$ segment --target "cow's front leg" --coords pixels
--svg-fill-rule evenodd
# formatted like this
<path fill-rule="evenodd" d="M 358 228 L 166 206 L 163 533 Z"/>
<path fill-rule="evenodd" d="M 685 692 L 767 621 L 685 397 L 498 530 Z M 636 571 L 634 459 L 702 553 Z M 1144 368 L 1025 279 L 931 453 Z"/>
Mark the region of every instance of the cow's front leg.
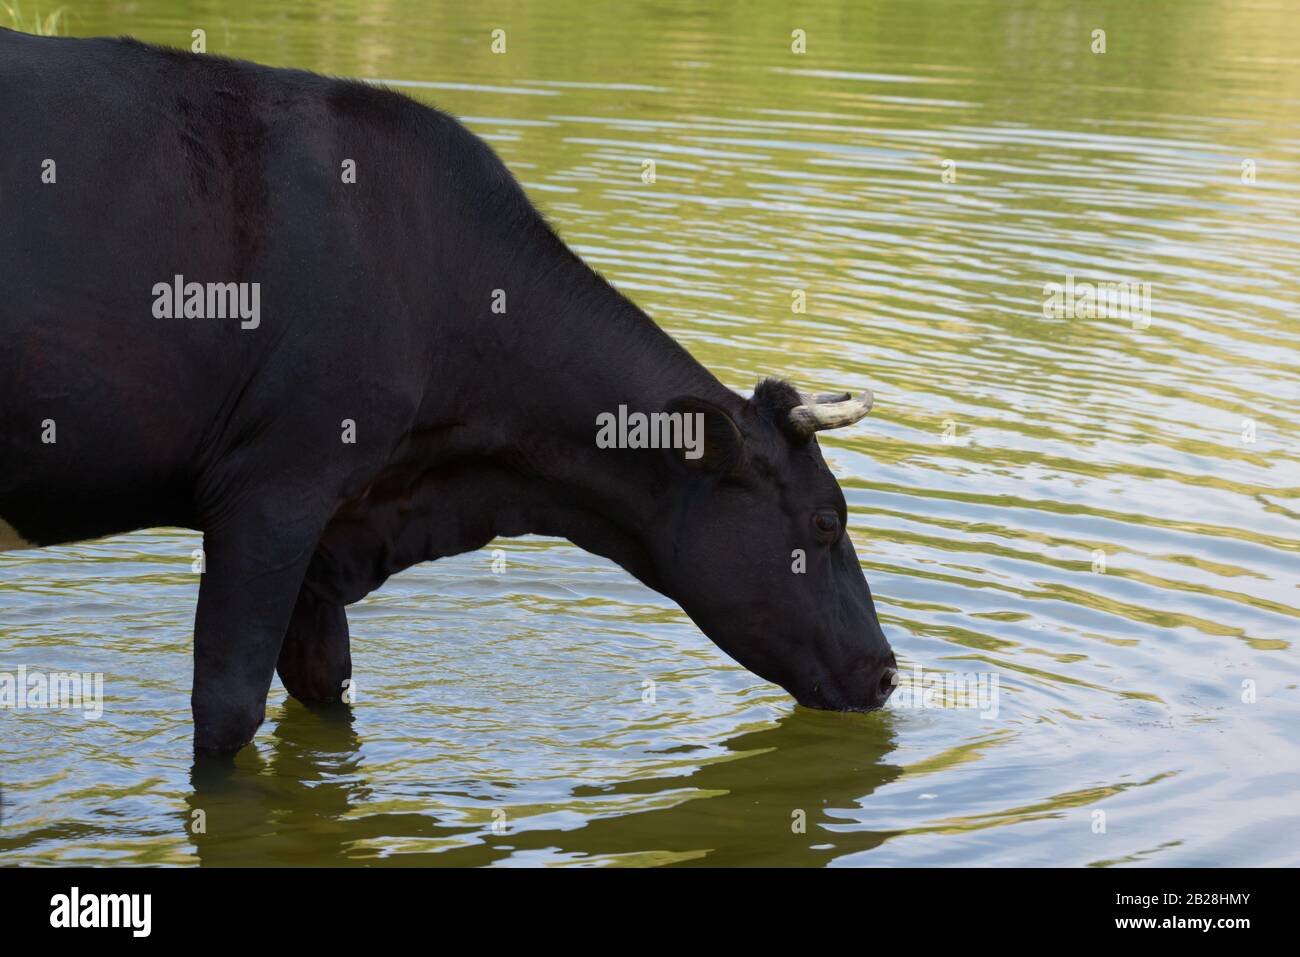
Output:
<path fill-rule="evenodd" d="M 322 704 L 336 702 L 342 698 L 352 672 L 349 631 L 345 608 L 325 601 L 304 585 L 300 590 L 277 662 L 277 670 L 286 690 L 294 697 L 307 704 Z"/>
<path fill-rule="evenodd" d="M 321 525 L 287 519 L 291 507 L 286 501 L 271 501 L 248 516 L 205 534 L 206 569 L 201 583 L 195 627 L 192 703 L 195 751 L 201 753 L 230 753 L 250 742 L 264 718 L 266 699 L 279 653 Z"/>

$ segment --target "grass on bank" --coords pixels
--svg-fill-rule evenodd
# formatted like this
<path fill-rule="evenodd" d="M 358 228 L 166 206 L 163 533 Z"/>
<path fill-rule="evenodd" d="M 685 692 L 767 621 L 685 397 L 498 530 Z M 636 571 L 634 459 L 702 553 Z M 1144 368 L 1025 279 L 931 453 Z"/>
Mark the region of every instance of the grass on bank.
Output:
<path fill-rule="evenodd" d="M 38 7 L 29 18 L 18 4 L 11 5 L 6 2 L 0 2 L 0 11 L 4 12 L 0 20 L 0 25 L 6 25 L 18 31 L 43 36 L 55 36 L 61 34 L 65 22 L 64 8 L 60 7 L 42 18 Z"/>

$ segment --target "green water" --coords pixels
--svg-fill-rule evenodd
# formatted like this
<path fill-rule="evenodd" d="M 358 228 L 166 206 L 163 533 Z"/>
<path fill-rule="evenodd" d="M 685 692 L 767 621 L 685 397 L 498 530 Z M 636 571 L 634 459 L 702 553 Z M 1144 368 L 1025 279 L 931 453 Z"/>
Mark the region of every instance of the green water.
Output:
<path fill-rule="evenodd" d="M 192 773 L 188 702 L 197 534 L 164 529 L 58 549 L 0 554 L 0 668 L 104 672 L 107 711 L 97 722 L 66 712 L 0 711 L 0 863 L 580 865 L 631 864 L 923 865 L 1300 864 L 1300 669 L 1296 646 L 1300 604 L 1300 4 L 1277 2 L 858 2 L 640 3 L 212 2 L 65 3 L 72 34 L 123 34 L 183 46 L 203 27 L 210 52 L 381 80 L 454 113 L 493 145 L 569 242 L 735 389 L 779 373 L 815 389 L 874 387 L 878 406 L 866 423 L 822 439 L 849 502 L 851 530 L 902 668 L 999 676 L 998 712 L 893 706 L 875 716 L 812 713 L 729 661 L 672 605 L 609 564 L 551 539 L 500 542 L 506 570 L 492 574 L 492 550 L 409 570 L 351 611 L 359 699 L 349 715 L 323 719 L 273 688 L 265 727 L 229 776 Z M 1121 318 L 1044 318 L 1045 282 L 1149 281 L 1150 327 Z M 791 30 L 806 30 L 806 53 L 791 52 Z M 506 53 L 491 52 L 492 30 L 506 30 Z M 1106 52 L 1092 53 L 1092 30 L 1106 30 Z"/>

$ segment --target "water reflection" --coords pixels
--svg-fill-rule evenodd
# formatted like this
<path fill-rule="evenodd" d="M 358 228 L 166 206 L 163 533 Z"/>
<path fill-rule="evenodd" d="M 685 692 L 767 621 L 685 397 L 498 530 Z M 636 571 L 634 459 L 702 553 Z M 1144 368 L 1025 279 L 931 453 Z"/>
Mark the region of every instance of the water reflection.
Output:
<path fill-rule="evenodd" d="M 391 865 L 580 864 L 798 864 L 871 849 L 889 836 L 887 832 L 836 830 L 843 821 L 834 810 L 862 805 L 876 789 L 898 778 L 904 770 L 886 760 L 895 746 L 894 715 L 838 715 L 798 708 L 768 726 L 719 741 L 720 753 L 683 773 L 573 788 L 571 805 L 582 809 L 584 823 L 565 828 L 529 827 L 526 817 L 540 809 L 496 804 L 503 828 L 441 822 L 436 814 L 371 809 L 373 790 L 350 706 L 310 709 L 290 701 L 276 724 L 267 746 L 230 758 L 202 758 L 191 769 L 186 821 L 200 863 L 213 866 L 363 865 L 381 858 Z M 430 803 L 473 795 L 434 779 L 423 794 Z M 689 759 L 694 746 L 666 749 Z M 395 840 L 408 849 L 380 852 Z M 646 810 L 627 812 L 625 797 Z"/>
<path fill-rule="evenodd" d="M 235 758 L 198 758 L 191 770 L 192 793 L 187 797 L 187 824 L 200 863 L 212 866 L 312 866 L 369 862 L 353 850 L 357 844 L 398 834 L 416 840 L 450 839 L 475 829 L 441 825 L 431 816 L 415 813 L 354 814 L 371 796 L 351 706 L 308 708 L 290 698 L 275 724 L 268 747 L 247 750 Z"/>

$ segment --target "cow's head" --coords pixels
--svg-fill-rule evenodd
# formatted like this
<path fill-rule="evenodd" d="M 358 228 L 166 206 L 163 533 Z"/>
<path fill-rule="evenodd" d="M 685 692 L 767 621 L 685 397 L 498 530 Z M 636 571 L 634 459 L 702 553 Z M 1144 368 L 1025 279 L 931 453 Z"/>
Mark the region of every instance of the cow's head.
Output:
<path fill-rule="evenodd" d="M 749 670 L 786 688 L 800 704 L 822 709 L 867 710 L 881 707 L 895 685 L 895 657 L 877 619 L 870 590 L 848 535 L 845 499 L 815 440 L 816 431 L 855 423 L 869 412 L 872 395 L 805 396 L 781 380 L 760 382 L 752 399 L 729 410 L 689 396 L 671 402 L 668 410 L 701 414 L 706 428 L 702 453 L 692 460 L 679 449 L 671 454 L 678 477 L 663 492 L 662 526 L 654 531 L 651 549 L 663 588 L 717 645 Z"/>

